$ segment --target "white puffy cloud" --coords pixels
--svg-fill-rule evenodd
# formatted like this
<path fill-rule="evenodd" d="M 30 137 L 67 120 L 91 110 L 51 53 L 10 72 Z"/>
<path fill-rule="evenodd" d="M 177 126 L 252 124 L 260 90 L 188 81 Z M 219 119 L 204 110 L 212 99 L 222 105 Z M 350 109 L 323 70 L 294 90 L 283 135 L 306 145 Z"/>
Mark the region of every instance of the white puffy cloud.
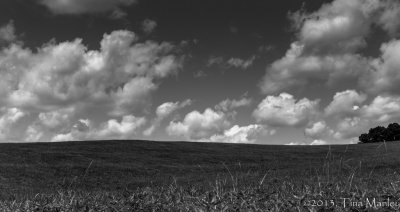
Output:
<path fill-rule="evenodd" d="M 0 97 L 10 105 L 26 108 L 31 107 L 40 110 L 50 110 L 66 105 L 80 104 L 103 101 L 114 104 L 112 113 L 123 115 L 127 114 L 152 91 L 157 88 L 154 80 L 163 78 L 175 72 L 180 66 L 180 61 L 171 52 L 175 47 L 168 43 L 159 44 L 154 42 L 134 43 L 136 39 L 134 33 L 127 31 L 115 31 L 110 34 L 106 34 L 101 42 L 101 51 L 88 51 L 80 39 L 69 42 L 63 42 L 59 44 L 47 44 L 35 53 L 16 44 L 2 50 L 0 54 L 0 71 L 2 75 Z"/>
<path fill-rule="evenodd" d="M 395 120 L 400 117 L 400 97 L 396 96 L 377 96 L 372 102 L 370 105 L 363 106 L 361 109 L 362 115 L 362 117 L 379 122 L 385 122 L 393 120 Z"/>
<path fill-rule="evenodd" d="M 241 127 L 237 125 L 234 126 L 229 129 L 225 130 L 223 133 L 219 134 L 212 135 L 210 138 L 204 138 L 198 141 L 206 142 L 210 142 L 229 143 L 253 143 L 257 140 L 256 139 L 262 132 L 266 130 L 262 125 L 253 124 L 251 125 Z"/>
<path fill-rule="evenodd" d="M 192 104 L 192 100 L 188 99 L 187 100 L 180 102 L 168 102 L 164 103 L 157 107 L 156 111 L 156 115 L 159 117 L 166 117 L 176 110 L 183 108 Z"/>
<path fill-rule="evenodd" d="M 314 141 L 309 144 L 312 145 L 326 145 L 329 143 L 327 141 L 321 140 L 314 140 Z"/>
<path fill-rule="evenodd" d="M 120 116 L 131 113 L 133 108 L 146 104 L 148 94 L 153 91 L 158 87 L 152 82 L 152 79 L 145 77 L 137 77 L 132 79 L 123 86 L 123 88 L 119 88 L 116 92 L 112 93 L 112 97 L 114 100 L 115 107 L 113 111 L 110 111 L 110 114 L 114 116 Z"/>
<path fill-rule="evenodd" d="M 291 146 L 296 145 L 308 145 L 304 142 L 291 142 L 284 145 L 287 145 Z"/>
<path fill-rule="evenodd" d="M 318 11 L 308 14 L 302 14 L 298 12 L 294 14 L 295 23 L 299 29 L 299 39 L 306 47 L 306 52 L 318 53 L 352 51 L 365 45 L 364 37 L 368 34 L 370 26 L 370 15 L 368 10 L 364 10 L 363 6 L 368 1 L 360 0 L 336 0 L 331 3 L 323 5 Z"/>
<path fill-rule="evenodd" d="M 379 93 L 386 92 L 395 93 L 399 93 L 400 89 L 400 73 L 398 67 L 400 66 L 400 62 L 398 58 L 400 57 L 400 40 L 393 40 L 389 42 L 382 44 L 381 49 L 382 54 L 380 58 L 375 59 L 371 62 L 373 66 L 372 72 L 371 70 L 368 75 L 363 76 L 361 83 L 364 88 L 368 91 L 372 93 Z"/>
<path fill-rule="evenodd" d="M 142 24 L 142 28 L 145 33 L 149 34 L 153 32 L 156 28 L 157 26 L 157 22 L 153 20 L 149 19 L 145 19 Z"/>
<path fill-rule="evenodd" d="M 62 108 L 64 109 L 55 110 L 48 112 L 43 112 L 39 113 L 38 117 L 37 124 L 42 125 L 44 129 L 51 131 L 56 131 L 63 128 L 69 127 L 70 124 L 75 112 L 73 108 Z"/>
<path fill-rule="evenodd" d="M 303 145 L 301 146 L 308 145 L 327 145 L 328 143 L 327 141 L 321 140 L 313 140 L 312 142 L 308 144 L 305 142 L 291 142 L 284 145 L 287 145 L 291 146 L 296 145 Z"/>
<path fill-rule="evenodd" d="M 135 34 L 125 30 L 119 30 L 104 35 L 99 50 L 88 50 L 80 39 L 58 43 L 50 42 L 34 51 L 15 42 L 0 50 L 0 105 L 4 105 L 8 108 L 14 108 L 31 114 L 30 120 L 34 120 L 27 129 L 25 137 L 26 141 L 48 138 L 52 134 L 64 134 L 67 129 L 72 127 L 74 122 L 80 119 L 86 119 L 85 113 L 95 118 L 96 113 L 102 113 L 102 119 L 116 118 L 145 112 L 144 108 L 149 105 L 151 93 L 157 89 L 162 79 L 174 74 L 181 68 L 181 58 L 175 54 L 176 46 L 166 42 L 159 43 L 151 41 L 139 42 Z"/>
<path fill-rule="evenodd" d="M 230 126 L 230 122 L 227 120 L 227 116 L 221 112 L 217 112 L 209 108 L 208 108 L 202 113 L 195 111 L 190 112 L 186 115 L 182 122 L 176 122 L 172 121 L 166 129 L 168 134 L 175 136 L 180 136 L 188 139 L 197 140 L 204 138 L 208 138 L 213 135 L 222 133 Z"/>
<path fill-rule="evenodd" d="M 106 124 L 99 130 L 97 132 L 97 136 L 103 139 L 105 138 L 109 139 L 113 139 L 117 138 L 122 139 L 128 139 L 137 134 L 137 129 L 142 126 L 146 123 L 146 119 L 142 117 L 138 118 L 132 115 L 127 115 L 129 116 L 124 116 L 120 122 L 114 119 L 108 120 Z"/>
<path fill-rule="evenodd" d="M 146 121 L 145 117 L 136 117 L 132 115 L 127 115 L 122 117 L 121 122 L 115 119 L 111 119 L 101 124 L 98 128 L 94 127 L 92 123 L 88 120 L 79 120 L 73 127 L 70 132 L 62 134 L 62 133 L 56 135 L 50 140 L 55 141 L 61 141 L 84 140 L 97 140 L 120 139 L 134 139 L 138 132 L 141 127 L 145 125 Z"/>
<path fill-rule="evenodd" d="M 192 104 L 192 100 L 188 99 L 182 102 L 166 102 L 158 106 L 156 110 L 156 118 L 152 121 L 152 125 L 142 133 L 146 136 L 150 136 L 154 131 L 154 130 L 158 128 L 163 120 L 175 111 L 179 109 L 183 108 Z"/>
<path fill-rule="evenodd" d="M 282 93 L 278 96 L 268 96 L 261 102 L 253 113 L 253 117 L 254 116 L 258 122 L 262 122 L 270 126 L 297 126 L 306 125 L 313 116 L 318 112 L 319 100 L 311 101 L 306 98 L 297 101 L 292 95 L 286 93 Z"/>
<path fill-rule="evenodd" d="M 336 124 L 335 129 L 334 138 L 339 139 L 350 139 L 356 137 L 358 137 L 363 131 L 367 130 L 369 125 L 373 123 L 367 120 L 363 120 L 362 118 L 358 117 L 347 117 L 343 119 L 342 119 Z"/>
<path fill-rule="evenodd" d="M 1 111 L 0 124 L 0 141 L 9 141 L 8 138 L 9 140 L 11 136 L 9 134 L 11 129 L 13 125 L 23 117 L 26 115 L 25 113 L 17 108 L 1 108 L 0 113 Z"/>
<path fill-rule="evenodd" d="M 362 133 L 367 131 L 368 129 L 379 125 L 383 125 L 394 122 L 400 118 L 400 96 L 384 95 L 376 96 L 370 103 L 354 107 L 353 102 L 364 102 L 365 97 L 358 95 L 354 95 L 358 93 L 352 91 L 339 92 L 332 102 L 324 111 L 335 111 L 330 114 L 331 126 L 333 138 L 338 139 L 354 139 Z M 344 100 L 343 105 L 336 104 Z M 350 101 L 352 97 L 356 101 Z"/>
<path fill-rule="evenodd" d="M 122 6 L 127 6 L 131 5 L 137 1 L 135 0 L 39 0 L 39 3 L 45 6 L 52 12 L 55 14 L 88 14 L 97 13 L 110 12 L 108 11 L 115 12 L 122 12 L 120 8 Z"/>
<path fill-rule="evenodd" d="M 299 32 L 298 36 L 301 43 L 305 44 L 307 49 L 306 52 L 316 53 L 331 52 L 351 52 L 366 45 L 365 38 L 369 33 L 373 24 L 380 26 L 391 35 L 396 35 L 400 25 L 400 2 L 393 0 L 336 0 L 322 6 L 317 11 L 310 13 L 306 13 L 303 11 L 299 11 L 292 14 L 292 19 L 296 28 Z"/>
<path fill-rule="evenodd" d="M 329 116 L 337 114 L 344 115 L 352 114 L 352 113 L 356 112 L 360 108 L 360 104 L 362 104 L 367 98 L 368 97 L 364 94 L 360 94 L 358 93 L 354 90 L 347 90 L 345 91 L 336 93 L 333 98 L 333 100 L 325 109 L 325 114 Z"/>
<path fill-rule="evenodd" d="M 221 110 L 226 112 L 227 111 L 241 107 L 245 107 L 251 105 L 252 101 L 252 99 L 251 98 L 243 97 L 239 99 L 232 99 L 234 100 L 228 99 L 226 99 L 217 104 L 215 107 L 216 110 Z"/>
<path fill-rule="evenodd" d="M 30 125 L 27 129 L 25 133 L 26 134 L 24 140 L 26 142 L 39 142 L 43 140 L 41 140 L 45 134 L 43 130 L 36 125 Z"/>
<path fill-rule="evenodd" d="M 378 93 L 382 91 L 387 92 L 395 92 L 398 88 L 398 80 L 397 73 L 391 69 L 392 65 L 396 60 L 391 58 L 397 58 L 397 42 L 391 42 L 382 46 L 382 57 L 375 60 L 361 55 L 357 51 L 366 46 L 365 38 L 371 33 L 372 26 L 380 26 L 390 34 L 396 34 L 399 27 L 400 3 L 396 1 L 364 0 L 336 0 L 322 6 L 319 10 L 308 14 L 303 11 L 294 12 L 291 16 L 298 34 L 298 40 L 292 43 L 285 56 L 271 64 L 267 69 L 266 74 L 260 86 L 264 93 L 270 94 L 294 87 L 299 87 L 314 83 L 323 83 L 329 86 L 340 86 L 343 82 L 363 88 L 368 91 Z"/>
<path fill-rule="evenodd" d="M 18 38 L 17 37 L 15 34 L 15 29 L 14 22 L 11 20 L 6 24 L 0 27 L 0 46 L 3 43 L 9 43 L 14 41 Z"/>
<path fill-rule="evenodd" d="M 299 43 L 293 43 L 284 57 L 274 62 L 267 68 L 267 72 L 260 85 L 263 92 L 267 94 L 271 94 L 288 88 L 305 86 L 314 83 L 323 83 L 331 87 L 337 86 L 346 81 L 350 81 L 356 84 L 359 79 L 359 76 L 367 72 L 370 68 L 370 64 L 368 59 L 356 54 L 351 54 L 325 55 L 321 56 L 315 55 L 303 55 L 304 49 L 304 45 Z"/>
<path fill-rule="evenodd" d="M 305 129 L 305 135 L 311 138 L 315 139 L 319 139 L 326 138 L 332 135 L 333 134 L 333 130 L 331 129 L 330 128 L 325 121 L 318 121 L 313 123 L 309 126 L 309 127 Z"/>

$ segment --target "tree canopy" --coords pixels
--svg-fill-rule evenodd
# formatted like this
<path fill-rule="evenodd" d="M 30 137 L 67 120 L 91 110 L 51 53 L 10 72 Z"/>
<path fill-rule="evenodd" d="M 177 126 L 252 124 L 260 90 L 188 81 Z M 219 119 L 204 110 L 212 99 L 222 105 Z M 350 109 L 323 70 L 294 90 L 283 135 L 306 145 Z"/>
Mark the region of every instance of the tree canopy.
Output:
<path fill-rule="evenodd" d="M 369 129 L 369 133 L 364 133 L 359 136 L 359 143 L 368 143 L 385 142 L 396 141 L 400 140 L 400 125 L 397 123 L 392 123 L 387 126 L 388 127 L 379 126 Z"/>

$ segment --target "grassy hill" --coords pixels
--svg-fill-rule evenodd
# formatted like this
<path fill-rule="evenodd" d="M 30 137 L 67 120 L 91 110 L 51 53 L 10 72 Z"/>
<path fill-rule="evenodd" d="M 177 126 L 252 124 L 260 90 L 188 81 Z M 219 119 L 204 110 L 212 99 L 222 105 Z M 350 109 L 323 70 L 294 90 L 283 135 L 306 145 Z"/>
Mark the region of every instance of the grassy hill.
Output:
<path fill-rule="evenodd" d="M 331 186 L 337 186 L 336 191 L 348 196 L 355 192 L 362 192 L 380 195 L 387 194 L 386 188 L 394 192 L 400 179 L 398 175 L 400 171 L 400 142 L 373 144 L 325 146 L 294 146 L 202 143 L 137 141 L 85 141 L 81 142 L 15 144 L 0 144 L 0 199 L 24 201 L 30 200 L 37 194 L 52 194 L 72 191 L 76 192 L 119 195 L 125 192 L 129 194 L 148 191 L 164 191 L 172 186 L 185 192 L 194 189 L 198 196 L 221 189 L 230 194 L 250 188 L 274 192 L 280 191 L 282 195 L 288 188 L 291 196 L 314 195 L 318 188 L 331 198 L 339 193 L 333 193 Z"/>

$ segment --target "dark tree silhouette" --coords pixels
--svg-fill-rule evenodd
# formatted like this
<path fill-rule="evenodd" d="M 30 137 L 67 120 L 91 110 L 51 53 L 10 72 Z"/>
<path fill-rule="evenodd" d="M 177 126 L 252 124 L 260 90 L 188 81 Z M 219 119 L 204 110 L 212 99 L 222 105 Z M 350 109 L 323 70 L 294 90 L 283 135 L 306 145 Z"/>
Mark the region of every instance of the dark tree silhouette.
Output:
<path fill-rule="evenodd" d="M 400 140 L 400 125 L 397 123 L 390 123 L 387 128 L 380 126 L 373 128 L 370 129 L 368 133 L 361 134 L 359 137 L 359 143 L 372 143 L 379 142 L 392 141 L 396 141 Z"/>
<path fill-rule="evenodd" d="M 397 123 L 391 123 L 393 124 L 389 124 L 387 128 L 387 137 L 388 141 L 393 141 L 400 140 L 400 125 Z"/>

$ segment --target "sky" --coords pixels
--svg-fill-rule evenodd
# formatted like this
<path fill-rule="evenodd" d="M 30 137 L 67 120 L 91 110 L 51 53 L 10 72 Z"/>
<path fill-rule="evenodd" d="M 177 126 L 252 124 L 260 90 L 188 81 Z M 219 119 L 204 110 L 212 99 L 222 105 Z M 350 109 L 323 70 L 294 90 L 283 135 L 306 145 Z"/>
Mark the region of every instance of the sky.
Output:
<path fill-rule="evenodd" d="M 276 1 L 250 0 L 167 0 L 2 0 L 0 4 L 0 142 L 47 142 L 116 139 L 143 139 L 147 140 L 303 145 L 349 144 L 356 143 L 359 135 L 376 126 L 384 126 L 400 120 L 400 2 L 395 0 L 284 0 Z"/>

